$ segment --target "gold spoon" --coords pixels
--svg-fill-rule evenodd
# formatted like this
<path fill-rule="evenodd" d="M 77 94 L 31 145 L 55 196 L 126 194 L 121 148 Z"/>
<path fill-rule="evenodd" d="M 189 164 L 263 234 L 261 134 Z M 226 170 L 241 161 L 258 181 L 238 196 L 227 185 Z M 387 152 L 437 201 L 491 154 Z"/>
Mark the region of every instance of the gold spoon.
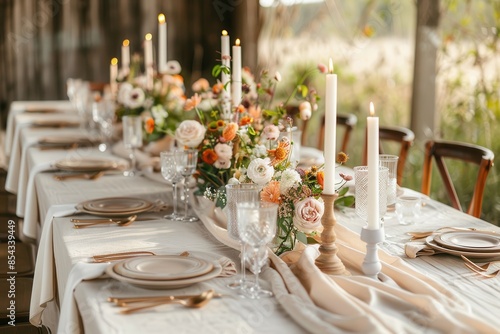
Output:
<path fill-rule="evenodd" d="M 120 313 L 124 314 L 128 314 L 136 312 L 142 310 L 166 304 L 173 304 L 175 303 L 180 304 L 186 307 L 193 308 L 200 308 L 204 306 L 213 298 L 214 294 L 214 290 L 211 289 L 203 292 L 203 293 L 184 299 L 180 299 L 166 300 L 154 302 L 141 306 L 124 309 Z"/>
<path fill-rule="evenodd" d="M 87 224 L 96 223 L 111 223 L 118 220 L 116 220 L 112 218 L 81 218 L 83 219 L 76 218 L 72 218 L 70 221 L 73 223 L 83 223 Z M 120 218 L 116 217 L 117 219 L 122 220 L 127 220 L 134 219 L 132 218 L 136 215 L 131 215 L 131 216 L 124 218 Z"/>
<path fill-rule="evenodd" d="M 500 269 L 495 271 L 491 273 L 485 273 L 487 272 L 477 270 L 475 267 L 470 265 L 466 262 L 464 262 L 464 265 L 472 271 L 486 278 L 493 278 L 497 276 L 500 272 Z"/>
<path fill-rule="evenodd" d="M 129 219 L 119 220 L 110 220 L 106 222 L 102 222 L 86 223 L 74 223 L 74 228 L 83 228 L 96 225 L 113 223 L 118 225 L 119 226 L 127 226 L 131 224 L 137 219 L 137 215 L 135 215 L 128 218 Z"/>

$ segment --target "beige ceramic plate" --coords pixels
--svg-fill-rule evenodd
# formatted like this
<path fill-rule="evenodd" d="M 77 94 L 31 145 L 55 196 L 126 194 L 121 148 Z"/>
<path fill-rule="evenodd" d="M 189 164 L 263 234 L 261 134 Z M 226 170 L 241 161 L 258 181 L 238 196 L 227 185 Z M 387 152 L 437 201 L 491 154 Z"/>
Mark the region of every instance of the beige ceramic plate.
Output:
<path fill-rule="evenodd" d="M 146 200 L 138 198 L 122 197 L 113 197 L 111 198 L 104 198 L 92 200 L 81 203 L 84 209 L 88 211 L 97 212 L 107 213 L 126 212 L 148 210 L 152 208 L 154 204 Z"/>
<path fill-rule="evenodd" d="M 132 258 L 124 261 L 114 267 L 114 270 L 120 275 L 131 278 L 147 280 L 175 280 L 191 278 L 206 274 L 213 269 L 213 263 L 202 259 L 190 256 L 170 255 L 159 255 L 157 256 Z"/>
<path fill-rule="evenodd" d="M 441 246 L 452 249 L 473 252 L 500 252 L 500 235 L 479 231 L 455 231 L 451 232 L 443 233 L 434 237 L 434 241 Z"/>
<path fill-rule="evenodd" d="M 120 261 L 107 267 L 106 272 L 110 277 L 125 283 L 127 283 L 141 288 L 158 290 L 163 289 L 174 289 L 181 288 L 185 287 L 217 277 L 222 271 L 222 266 L 218 263 L 214 262 L 212 270 L 205 274 L 195 277 L 185 279 L 171 280 L 149 280 L 137 279 L 124 276 L 120 274 L 115 270 L 116 266 L 124 261 Z"/>
<path fill-rule="evenodd" d="M 482 252 L 478 251 L 474 252 L 468 251 L 463 251 L 446 248 L 439 245 L 434 241 L 434 236 L 430 236 L 426 238 L 426 244 L 432 248 L 439 251 L 453 255 L 458 256 L 464 255 L 464 256 L 472 258 L 500 258 L 500 251 L 496 252 Z"/>
<path fill-rule="evenodd" d="M 66 171 L 80 172 L 101 171 L 113 169 L 119 167 L 119 163 L 117 161 L 106 159 L 98 159 L 86 158 L 84 159 L 74 159 L 62 160 L 55 163 L 55 167 L 61 170 Z"/>

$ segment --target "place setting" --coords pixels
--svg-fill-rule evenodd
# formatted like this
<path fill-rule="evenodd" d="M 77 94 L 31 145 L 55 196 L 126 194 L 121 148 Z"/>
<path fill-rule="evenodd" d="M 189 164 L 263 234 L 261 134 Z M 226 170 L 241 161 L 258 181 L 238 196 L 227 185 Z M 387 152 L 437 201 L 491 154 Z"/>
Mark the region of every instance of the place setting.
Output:
<path fill-rule="evenodd" d="M 94 140 L 88 136 L 74 135 L 66 135 L 64 136 L 47 136 L 39 139 L 37 143 L 37 147 L 42 150 L 61 149 L 72 149 L 86 147 L 91 147 L 97 144 L 95 140 Z"/>
<path fill-rule="evenodd" d="M 126 170 L 127 164 L 123 161 L 114 159 L 93 157 L 91 158 L 65 159 L 57 161 L 52 166 L 63 173 L 54 173 L 54 179 L 61 181 L 72 179 L 81 179 L 94 180 L 99 178 L 105 174 L 115 173 L 118 175 L 122 175 L 125 168 Z"/>

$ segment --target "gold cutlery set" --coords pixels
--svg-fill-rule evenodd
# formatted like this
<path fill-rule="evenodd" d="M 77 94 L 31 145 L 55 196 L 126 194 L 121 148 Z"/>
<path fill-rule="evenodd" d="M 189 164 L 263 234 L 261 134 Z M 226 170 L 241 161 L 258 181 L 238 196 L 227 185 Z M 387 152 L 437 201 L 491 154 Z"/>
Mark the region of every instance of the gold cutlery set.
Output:
<path fill-rule="evenodd" d="M 500 261 L 492 261 L 480 266 L 466 257 L 462 255 L 461 257 L 464 261 L 465 266 L 472 271 L 486 278 L 492 278 L 496 277 L 500 272 L 500 269 L 497 270 L 490 273 L 488 273 L 488 270 L 491 265 L 495 263 L 500 263 Z"/>

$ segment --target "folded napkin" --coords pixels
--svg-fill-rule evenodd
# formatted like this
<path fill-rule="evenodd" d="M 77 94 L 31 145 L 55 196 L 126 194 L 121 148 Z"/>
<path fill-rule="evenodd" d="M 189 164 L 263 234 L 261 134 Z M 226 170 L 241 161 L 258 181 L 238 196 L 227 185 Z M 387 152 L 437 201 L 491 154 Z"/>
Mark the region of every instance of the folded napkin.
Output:
<path fill-rule="evenodd" d="M 428 246 L 424 241 L 410 241 L 405 244 L 405 254 L 410 258 L 415 258 L 419 256 L 429 256 L 442 253 L 442 252 L 432 248 L 432 247 Z"/>
<path fill-rule="evenodd" d="M 56 295 L 56 279 L 53 246 L 53 233 L 52 222 L 54 217 L 62 217 L 75 213 L 75 204 L 67 204 L 63 205 L 54 205 L 50 207 L 45 218 L 38 248 L 37 259 L 35 268 L 33 285 L 30 306 L 30 322 L 37 327 L 41 324 L 41 320 L 42 314 L 48 303 L 54 299 Z"/>

